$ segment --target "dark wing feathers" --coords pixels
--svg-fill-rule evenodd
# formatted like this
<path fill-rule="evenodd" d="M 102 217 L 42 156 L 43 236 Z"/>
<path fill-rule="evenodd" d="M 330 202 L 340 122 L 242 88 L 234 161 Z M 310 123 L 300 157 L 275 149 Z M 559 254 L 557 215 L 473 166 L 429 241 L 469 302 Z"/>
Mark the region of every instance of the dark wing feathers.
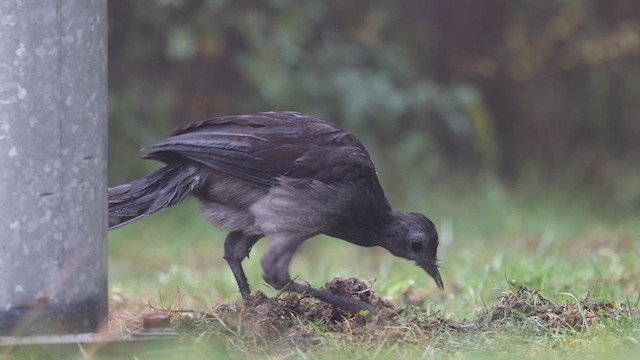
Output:
<path fill-rule="evenodd" d="M 360 142 L 352 135 L 338 128 L 326 121 L 302 114 L 289 112 L 271 112 L 234 116 L 225 116 L 206 120 L 176 129 L 171 136 L 146 148 L 147 153 L 146 157 L 169 163 L 178 156 L 186 158 L 257 187 L 268 189 L 278 182 L 281 176 L 296 178 L 311 178 L 325 182 L 345 181 L 345 176 L 355 172 L 354 177 L 367 177 L 373 174 L 375 179 L 375 171 L 366 151 Z"/>

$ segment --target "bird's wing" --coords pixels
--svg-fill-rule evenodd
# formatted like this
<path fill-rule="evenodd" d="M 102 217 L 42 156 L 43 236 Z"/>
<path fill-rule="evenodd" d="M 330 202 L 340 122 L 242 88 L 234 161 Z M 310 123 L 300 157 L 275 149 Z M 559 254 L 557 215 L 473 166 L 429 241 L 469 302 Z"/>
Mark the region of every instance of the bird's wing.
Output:
<path fill-rule="evenodd" d="M 267 194 L 251 207 L 255 220 L 255 224 L 260 227 L 262 233 L 273 238 L 281 234 L 302 234 L 305 238 L 321 233 L 327 233 L 361 245 L 368 245 L 362 236 L 357 237 L 353 235 L 358 229 L 368 229 L 381 222 L 385 215 L 391 210 L 379 182 L 370 159 L 362 147 L 348 143 L 339 146 L 331 145 L 314 147 L 294 161 L 290 170 L 280 177 L 278 186 L 272 187 Z M 334 139 L 341 142 L 348 139 Z"/>
<path fill-rule="evenodd" d="M 268 189 L 278 183 L 282 177 L 301 180 L 311 179 L 327 182 L 339 181 L 364 176 L 358 172 L 375 172 L 365 149 L 354 136 L 326 121 L 298 113 L 282 112 L 271 112 L 248 115 L 227 116 L 210 119 L 179 128 L 169 137 L 146 148 L 147 157 L 170 163 L 177 156 L 197 162 L 218 172 L 237 179 L 256 187 Z"/>
<path fill-rule="evenodd" d="M 294 161 L 289 171 L 280 178 L 280 186 L 271 189 L 268 194 L 255 208 L 256 222 L 263 224 L 265 233 L 276 233 L 285 229 L 287 233 L 301 233 L 305 231 L 314 230 L 313 234 L 327 233 L 361 245 L 370 245 L 370 239 L 355 235 L 355 230 L 372 228 L 381 222 L 391 209 L 381 186 L 370 158 L 362 144 L 351 133 L 343 132 L 324 140 L 322 145 L 314 146 Z"/>

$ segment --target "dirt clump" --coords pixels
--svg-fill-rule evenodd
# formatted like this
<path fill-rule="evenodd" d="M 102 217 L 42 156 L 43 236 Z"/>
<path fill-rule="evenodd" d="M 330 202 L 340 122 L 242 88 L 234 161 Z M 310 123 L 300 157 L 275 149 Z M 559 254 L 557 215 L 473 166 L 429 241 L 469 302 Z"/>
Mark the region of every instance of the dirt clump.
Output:
<path fill-rule="evenodd" d="M 371 305 L 379 311 L 379 317 L 386 318 L 394 316 L 398 311 L 392 303 L 379 296 L 365 283 L 355 278 L 350 278 L 346 279 L 340 278 L 334 278 L 323 287 L 334 294 L 353 298 L 364 303 Z M 305 318 L 316 323 L 330 326 L 338 324 L 345 320 L 353 320 L 358 324 L 363 326 L 366 321 L 362 314 L 353 314 L 338 307 L 322 301 L 317 301 L 304 315 Z"/>
<path fill-rule="evenodd" d="M 363 314 L 353 314 L 338 307 L 316 299 L 312 297 L 295 293 L 282 293 L 275 297 L 271 298 L 258 290 L 246 301 L 236 304 L 222 304 L 202 312 L 176 312 L 175 323 L 177 328 L 188 328 L 198 324 L 220 325 L 224 331 L 250 339 L 267 341 L 295 336 L 296 338 L 305 337 L 307 332 L 301 331 L 301 328 L 312 329 L 307 335 L 312 337 L 317 335 L 310 324 L 325 331 L 336 332 L 355 332 L 368 324 Z M 350 297 L 371 305 L 379 311 L 381 316 L 392 316 L 397 313 L 396 307 L 390 302 L 380 297 L 364 282 L 354 278 L 335 278 L 324 285 L 324 289 L 328 290 L 335 294 Z"/>

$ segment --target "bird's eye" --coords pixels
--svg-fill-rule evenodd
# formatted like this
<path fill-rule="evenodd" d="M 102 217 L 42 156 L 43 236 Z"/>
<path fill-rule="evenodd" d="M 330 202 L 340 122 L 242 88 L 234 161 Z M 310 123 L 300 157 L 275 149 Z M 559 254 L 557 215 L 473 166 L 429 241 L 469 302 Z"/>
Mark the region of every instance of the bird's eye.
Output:
<path fill-rule="evenodd" d="M 423 245 L 421 242 L 417 241 L 411 241 L 410 244 L 411 249 L 414 251 L 419 251 L 423 250 Z"/>

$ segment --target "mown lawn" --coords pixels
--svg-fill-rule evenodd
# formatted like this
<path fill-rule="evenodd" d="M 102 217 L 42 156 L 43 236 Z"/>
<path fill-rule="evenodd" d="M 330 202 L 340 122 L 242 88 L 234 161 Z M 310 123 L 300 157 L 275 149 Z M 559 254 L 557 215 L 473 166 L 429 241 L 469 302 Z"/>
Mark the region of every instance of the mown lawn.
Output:
<path fill-rule="evenodd" d="M 267 331 L 254 325 L 263 322 L 251 309 L 243 309 L 234 279 L 222 257 L 223 233 L 206 223 L 197 213 L 197 204 L 192 201 L 110 233 L 111 330 L 119 333 L 138 329 L 143 315 L 170 308 L 172 324 L 177 327 L 179 349 L 164 353 L 169 358 L 258 357 L 275 358 L 512 358 L 519 356 L 542 358 L 627 358 L 640 356 L 640 224 L 637 210 L 623 209 L 562 190 L 551 191 L 519 189 L 508 190 L 490 180 L 481 185 L 455 191 L 436 189 L 429 194 L 411 193 L 391 199 L 393 204 L 405 204 L 398 209 L 423 211 L 437 223 L 441 238 L 440 255 L 445 291 L 440 291 L 424 272 L 407 261 L 394 258 L 384 250 L 360 248 L 329 237 L 316 237 L 303 246 L 295 259 L 290 273 L 318 287 L 337 277 L 356 277 L 370 285 L 374 293 L 405 309 L 402 314 L 379 324 L 364 324 L 359 317 L 326 323 L 304 313 L 314 304 L 304 299 L 305 309 L 284 315 L 282 321 L 268 323 Z M 287 294 L 278 294 L 261 280 L 259 260 L 269 244 L 267 239 L 257 243 L 250 258 L 243 263 L 254 292 L 258 290 L 287 302 Z"/>

